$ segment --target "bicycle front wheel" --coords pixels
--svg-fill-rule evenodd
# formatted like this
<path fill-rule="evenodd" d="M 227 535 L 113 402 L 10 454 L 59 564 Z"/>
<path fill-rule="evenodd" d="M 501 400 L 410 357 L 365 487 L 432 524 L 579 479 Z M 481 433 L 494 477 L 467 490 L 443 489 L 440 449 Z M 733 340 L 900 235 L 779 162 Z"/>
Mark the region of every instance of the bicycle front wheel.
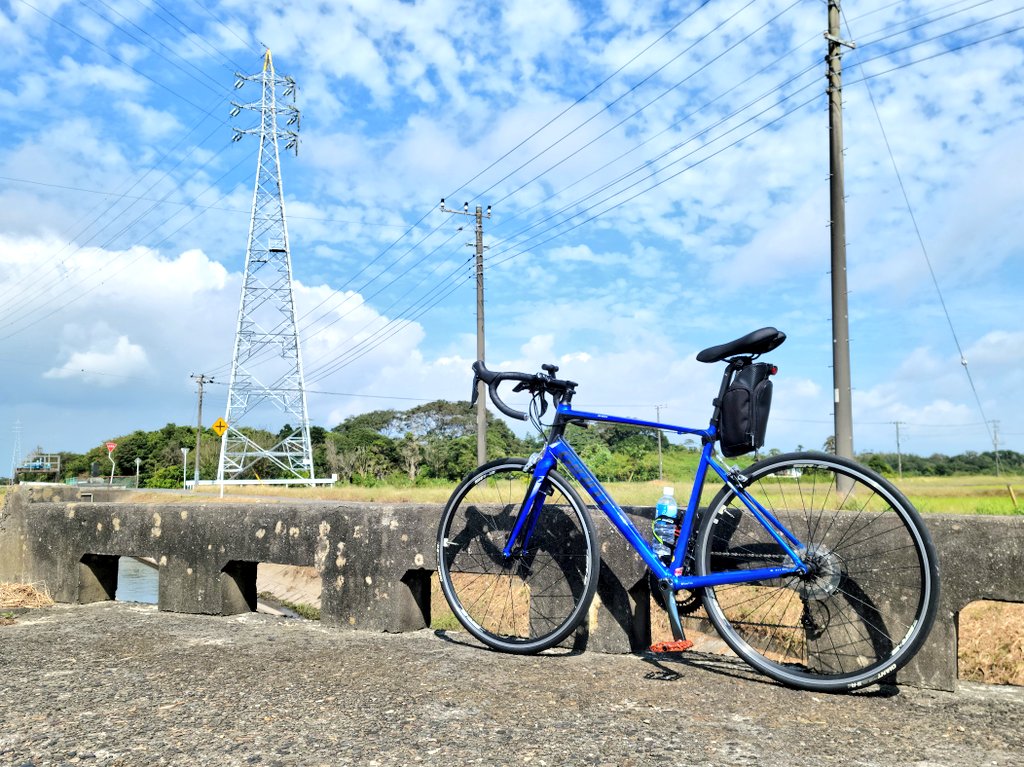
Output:
<path fill-rule="evenodd" d="M 932 625 L 938 602 L 939 580 L 934 546 L 915 508 L 889 481 L 855 462 L 827 454 L 792 453 L 763 460 L 743 470 L 745 491 L 801 541 L 796 551 L 810 567 L 810 572 L 770 580 L 704 588 L 704 605 L 709 618 L 728 645 L 752 667 L 791 687 L 822 691 L 847 691 L 877 682 L 905 664 L 922 645 Z M 703 575 L 740 570 L 789 565 L 793 560 L 730 488 L 723 488 L 713 501 L 702 521 L 696 552 L 698 572 Z"/>
<path fill-rule="evenodd" d="M 493 649 L 520 654 L 536 653 L 562 642 L 582 622 L 596 590 L 600 559 L 595 528 L 580 495 L 554 470 L 543 480 L 543 503 L 526 545 L 507 558 L 502 555 L 532 478 L 523 459 L 508 458 L 489 462 L 469 475 L 454 492 L 443 513 L 438 534 L 438 577 L 444 594 L 456 618 L 472 635 Z"/>

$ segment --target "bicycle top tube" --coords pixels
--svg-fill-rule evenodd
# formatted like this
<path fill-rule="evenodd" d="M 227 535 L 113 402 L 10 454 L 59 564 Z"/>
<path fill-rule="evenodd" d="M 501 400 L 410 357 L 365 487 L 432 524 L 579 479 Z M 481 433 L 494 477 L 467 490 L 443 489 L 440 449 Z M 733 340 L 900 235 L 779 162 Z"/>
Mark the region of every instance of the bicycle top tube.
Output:
<path fill-rule="evenodd" d="M 560 404 L 556 411 L 559 416 L 568 420 L 585 420 L 609 422 L 673 432 L 679 434 L 690 434 L 712 439 L 715 433 L 713 427 L 702 429 L 632 418 L 627 417 L 576 410 L 569 405 Z"/>
<path fill-rule="evenodd" d="M 673 589 L 690 589 L 782 577 L 806 569 L 796 552 L 801 544 L 781 523 L 743 490 L 738 488 L 738 495 L 790 557 L 790 565 L 758 569 L 715 573 L 703 576 L 684 572 L 682 566 L 689 539 L 697 532 L 693 526 L 705 474 L 710 468 L 725 482 L 736 489 L 731 476 L 711 456 L 711 443 L 705 444 L 689 502 L 682 514 L 680 533 L 670 563 L 662 563 L 645 537 L 567 442 L 560 438 L 548 444 L 539 454 L 533 468 L 534 482 L 520 510 L 519 518 L 507 542 L 504 553 L 507 557 L 516 543 L 522 543 L 521 534 L 531 526 L 530 521 L 537 512 L 537 502 L 542 503 L 539 481 L 558 464 L 580 483 L 596 504 L 658 579 L 668 581 Z"/>

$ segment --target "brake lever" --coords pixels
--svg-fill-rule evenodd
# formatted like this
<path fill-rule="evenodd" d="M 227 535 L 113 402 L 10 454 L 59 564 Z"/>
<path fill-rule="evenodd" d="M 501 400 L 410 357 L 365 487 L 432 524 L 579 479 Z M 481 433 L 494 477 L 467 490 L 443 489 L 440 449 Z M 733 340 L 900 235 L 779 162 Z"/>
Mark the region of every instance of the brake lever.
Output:
<path fill-rule="evenodd" d="M 470 401 L 470 405 L 473 406 L 477 404 L 478 398 L 480 377 L 474 374 L 474 379 L 472 389 Z"/>

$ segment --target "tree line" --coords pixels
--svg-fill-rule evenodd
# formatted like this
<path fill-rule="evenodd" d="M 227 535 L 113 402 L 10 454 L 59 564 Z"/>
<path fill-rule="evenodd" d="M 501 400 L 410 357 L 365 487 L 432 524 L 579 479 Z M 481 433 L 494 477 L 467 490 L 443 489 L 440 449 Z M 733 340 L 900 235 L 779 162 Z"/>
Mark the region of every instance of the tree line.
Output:
<path fill-rule="evenodd" d="M 310 428 L 315 475 L 322 478 L 337 474 L 341 483 L 368 485 L 384 484 L 401 485 L 457 482 L 476 465 L 476 409 L 468 403 L 438 400 L 407 410 L 377 410 L 349 417 L 329 430 L 316 426 Z M 111 439 L 118 444 L 111 457 L 103 444 L 83 454 L 61 452 L 61 481 L 114 474 L 129 477 L 132 485 L 137 471 L 139 487 L 162 488 L 182 487 L 183 478 L 194 478 L 196 428 L 172 423 L 153 431 L 137 431 Z M 679 444 L 662 441 L 660 455 L 657 431 L 614 424 L 593 423 L 585 427 L 569 426 L 568 441 L 597 475 L 605 481 L 647 481 L 659 478 L 662 465 L 666 475 L 693 474 L 699 445 L 691 439 Z M 1024 474 L 1024 455 L 1011 451 L 988 452 L 948 456 L 936 454 L 927 457 L 876 452 L 860 454 L 857 458 L 884 475 L 943 476 L 962 474 L 992 474 L 999 473 Z M 538 437 L 518 438 L 504 421 L 488 413 L 487 453 L 490 458 L 530 454 L 542 446 Z M 199 464 L 201 480 L 216 480 L 221 440 L 211 429 L 203 430 Z M 258 429 L 240 429 L 257 444 L 270 448 L 293 429 L 286 424 L 278 434 Z M 264 479 L 281 478 L 280 469 L 268 461 L 255 463 L 250 472 Z M 19 474 L 20 479 L 53 479 L 52 475 Z M 189 448 L 187 470 L 183 465 L 182 448 Z M 828 439 L 823 447 L 828 451 L 832 443 Z"/>

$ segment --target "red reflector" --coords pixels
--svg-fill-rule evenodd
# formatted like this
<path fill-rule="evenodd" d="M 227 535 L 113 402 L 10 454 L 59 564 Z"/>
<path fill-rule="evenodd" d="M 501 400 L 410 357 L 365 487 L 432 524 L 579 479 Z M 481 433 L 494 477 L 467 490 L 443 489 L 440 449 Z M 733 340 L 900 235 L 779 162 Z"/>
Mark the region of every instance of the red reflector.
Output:
<path fill-rule="evenodd" d="M 777 366 L 772 365 L 774 366 L 771 367 L 770 375 L 774 375 L 777 374 L 778 370 Z"/>

